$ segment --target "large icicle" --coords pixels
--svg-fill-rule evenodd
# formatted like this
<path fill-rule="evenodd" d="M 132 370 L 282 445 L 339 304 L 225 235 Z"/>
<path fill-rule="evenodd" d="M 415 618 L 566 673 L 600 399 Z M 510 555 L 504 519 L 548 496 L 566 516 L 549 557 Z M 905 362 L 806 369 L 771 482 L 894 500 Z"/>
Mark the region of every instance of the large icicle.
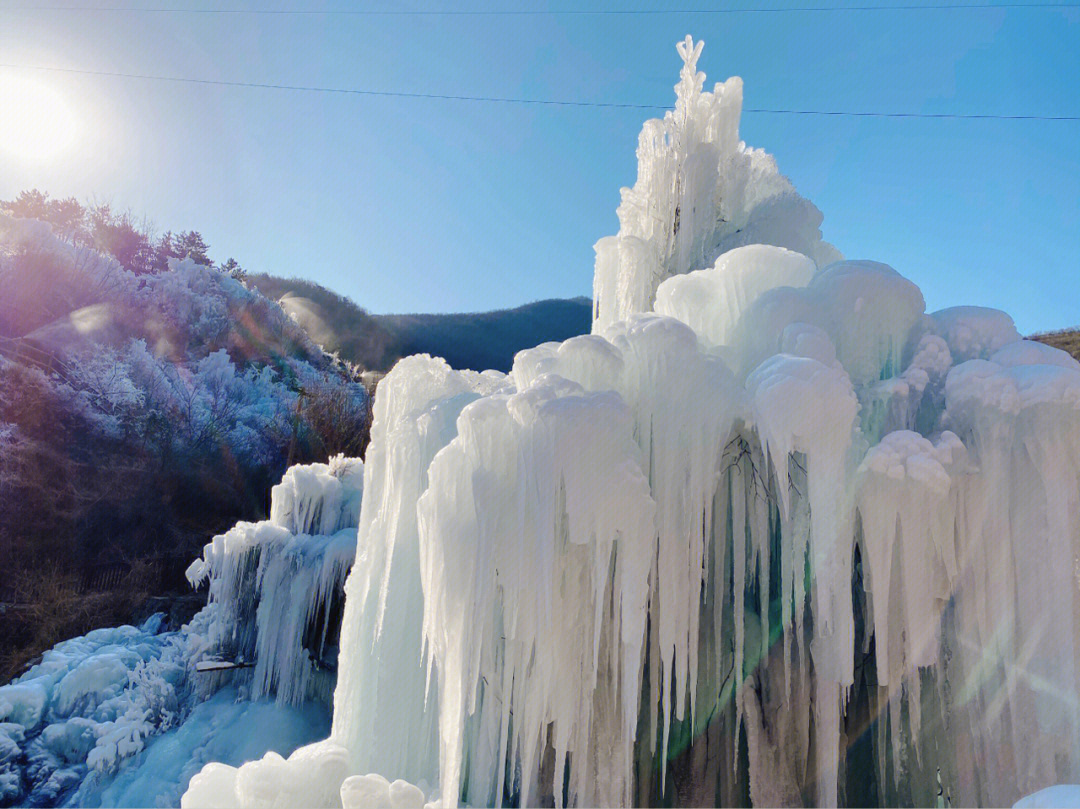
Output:
<path fill-rule="evenodd" d="M 465 408 L 458 421 L 458 437 L 431 463 L 429 489 L 419 501 L 422 576 L 425 596 L 425 636 L 439 672 L 442 753 L 441 784 L 445 801 L 457 796 L 464 762 L 470 763 L 469 802 L 499 806 L 505 790 L 503 755 L 508 755 L 511 774 L 520 766 L 519 800 L 535 806 L 539 788 L 560 802 L 565 788 L 573 801 L 591 805 L 627 805 L 638 706 L 649 577 L 655 554 L 653 508 L 627 408 L 614 393 L 589 393 L 562 377 L 544 375 L 523 392 L 486 398 Z M 536 779 L 547 744 L 554 750 L 553 783 L 538 785 Z M 474 734 L 499 729 L 490 745 L 476 738 L 466 751 L 466 719 L 475 714 Z M 562 782 L 566 763 L 570 764 L 568 783 Z M 551 632 L 552 627 L 573 627 L 573 631 Z"/>
<path fill-rule="evenodd" d="M 378 772 L 392 779 L 400 778 L 434 787 L 438 772 L 436 725 L 439 702 L 437 692 L 426 688 L 421 632 L 424 598 L 421 588 L 416 502 L 428 484 L 428 467 L 435 455 L 454 438 L 458 413 L 482 393 L 491 393 L 503 384 L 502 374 L 453 371 L 443 360 L 418 355 L 400 361 L 380 383 L 374 407 L 371 440 L 367 455 L 368 480 L 361 510 L 356 564 L 346 583 L 346 603 L 342 626 L 341 669 L 335 694 L 333 739 L 348 748 L 352 771 L 359 773 Z"/>
<path fill-rule="evenodd" d="M 853 548 L 849 497 L 845 485 L 857 403 L 849 378 L 840 368 L 828 367 L 813 359 L 779 354 L 755 370 L 746 383 L 753 398 L 754 423 L 762 438 L 772 465 L 783 484 L 792 452 L 805 456 L 810 522 L 811 603 L 814 620 L 814 638 L 810 647 L 815 669 L 814 713 L 818 760 L 818 804 L 826 807 L 836 803 L 841 721 L 847 688 L 853 683 L 854 618 L 851 600 L 852 553 Z"/>
<path fill-rule="evenodd" d="M 946 420 L 969 446 L 981 472 L 968 483 L 958 533 L 962 580 L 956 597 L 960 638 L 976 645 L 965 645 L 962 660 L 966 673 L 1001 683 L 997 694 L 985 689 L 977 697 L 989 714 L 984 718 L 973 712 L 971 719 L 980 734 L 991 730 L 996 746 L 1012 749 L 1014 773 L 993 773 L 989 795 L 1007 795 L 1009 800 L 1051 784 L 1076 778 L 1080 762 L 1080 707 L 1075 696 L 1080 688 L 1080 592 L 1076 583 L 1080 536 L 1080 362 L 1049 346 L 1020 341 L 1005 345 L 986 360 L 971 360 L 955 367 L 946 381 Z M 977 762 L 984 773 L 995 770 L 992 759 Z M 994 718 L 1007 710 L 1008 724 Z M 992 698 L 999 707 L 985 705 Z"/>

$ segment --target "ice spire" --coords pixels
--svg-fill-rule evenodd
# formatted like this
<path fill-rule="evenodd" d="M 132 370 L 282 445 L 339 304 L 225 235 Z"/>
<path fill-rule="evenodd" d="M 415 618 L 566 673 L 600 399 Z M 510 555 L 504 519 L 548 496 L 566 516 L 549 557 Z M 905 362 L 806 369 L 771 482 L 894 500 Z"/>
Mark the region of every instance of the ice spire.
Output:
<path fill-rule="evenodd" d="M 676 46 L 683 61 L 674 110 L 644 124 L 637 149 L 638 176 L 633 188 L 622 188 L 618 216 L 621 227 L 617 235 L 597 241 L 594 283 L 594 333 L 633 313 L 651 311 L 657 287 L 666 278 L 711 266 L 722 253 L 741 245 L 757 243 L 785 246 L 808 256 L 822 266 L 841 257 L 837 251 L 820 239 L 821 212 L 795 192 L 789 181 L 779 173 L 772 157 L 761 150 L 748 149 L 739 139 L 738 128 L 742 105 L 742 81 L 735 76 L 703 93 L 705 75 L 696 69 L 703 45 L 689 36 Z"/>

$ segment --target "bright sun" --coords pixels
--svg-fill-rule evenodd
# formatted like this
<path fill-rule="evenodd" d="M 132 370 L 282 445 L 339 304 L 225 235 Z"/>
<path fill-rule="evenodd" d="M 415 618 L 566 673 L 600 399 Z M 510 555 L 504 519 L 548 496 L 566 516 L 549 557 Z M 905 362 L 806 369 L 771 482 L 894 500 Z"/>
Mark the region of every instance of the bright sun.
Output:
<path fill-rule="evenodd" d="M 18 158 L 35 161 L 48 159 L 62 153 L 75 139 L 80 123 L 62 96 L 47 85 L 0 74 L 0 149 Z"/>

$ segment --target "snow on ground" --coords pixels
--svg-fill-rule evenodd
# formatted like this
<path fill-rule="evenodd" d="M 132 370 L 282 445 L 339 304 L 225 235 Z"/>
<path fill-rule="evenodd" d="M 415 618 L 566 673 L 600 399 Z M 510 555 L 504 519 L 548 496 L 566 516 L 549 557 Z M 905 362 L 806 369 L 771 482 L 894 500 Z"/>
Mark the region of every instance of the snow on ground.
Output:
<path fill-rule="evenodd" d="M 326 708 L 314 702 L 292 707 L 267 699 L 252 701 L 242 699 L 236 687 L 227 686 L 194 708 L 183 723 L 172 730 L 150 739 L 141 753 L 113 776 L 87 778 L 68 802 L 73 806 L 132 807 L 177 807 L 190 779 L 206 764 L 213 761 L 235 766 L 260 757 L 270 751 L 287 757 L 293 750 L 327 735 L 330 723 Z"/>
<path fill-rule="evenodd" d="M 1038 792 L 1024 797 L 1014 805 L 1014 809 L 1074 809 L 1080 806 L 1080 785 L 1066 784 L 1049 787 Z"/>
<path fill-rule="evenodd" d="M 155 615 L 139 628 L 129 626 L 98 630 L 64 642 L 45 653 L 41 661 L 16 681 L 0 689 L 0 743 L 0 786 L 5 803 L 25 802 L 46 805 L 62 799 L 91 772 L 112 774 L 143 749 L 147 737 L 169 729 L 179 719 L 180 701 L 176 690 L 183 677 L 183 654 L 187 645 L 178 633 L 156 634 L 162 615 Z"/>

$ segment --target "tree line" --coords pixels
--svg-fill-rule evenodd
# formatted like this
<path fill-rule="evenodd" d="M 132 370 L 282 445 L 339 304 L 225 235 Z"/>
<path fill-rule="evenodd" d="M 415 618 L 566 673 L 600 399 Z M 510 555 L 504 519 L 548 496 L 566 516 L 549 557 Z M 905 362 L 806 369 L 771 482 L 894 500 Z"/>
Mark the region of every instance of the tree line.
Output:
<path fill-rule="evenodd" d="M 233 257 L 215 265 L 208 255 L 210 248 L 199 231 L 193 230 L 174 232 L 170 230 L 155 236 L 154 228 L 146 221 L 137 222 L 128 211 L 116 212 L 109 203 L 84 205 L 73 197 L 54 199 L 37 188 L 20 192 L 14 200 L 0 201 L 0 209 L 18 218 L 35 219 L 49 223 L 58 237 L 112 256 L 127 270 L 137 275 L 167 271 L 170 259 L 188 259 L 205 266 L 214 267 L 238 280 L 246 279 L 246 272 Z"/>

